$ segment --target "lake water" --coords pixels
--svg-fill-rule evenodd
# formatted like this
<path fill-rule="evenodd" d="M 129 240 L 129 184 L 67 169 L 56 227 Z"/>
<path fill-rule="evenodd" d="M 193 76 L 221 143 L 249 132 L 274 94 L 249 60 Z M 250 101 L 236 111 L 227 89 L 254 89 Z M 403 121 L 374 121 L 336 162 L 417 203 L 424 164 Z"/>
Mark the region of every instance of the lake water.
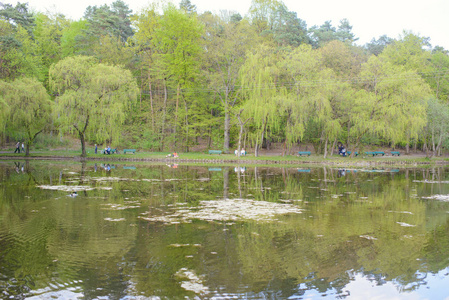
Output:
<path fill-rule="evenodd" d="M 414 169 L 340 169 L 332 167 L 302 168 L 288 168 L 163 165 L 143 164 L 103 164 L 50 161 L 1 161 L 0 169 L 0 298 L 9 299 L 449 299 L 449 168 Z"/>

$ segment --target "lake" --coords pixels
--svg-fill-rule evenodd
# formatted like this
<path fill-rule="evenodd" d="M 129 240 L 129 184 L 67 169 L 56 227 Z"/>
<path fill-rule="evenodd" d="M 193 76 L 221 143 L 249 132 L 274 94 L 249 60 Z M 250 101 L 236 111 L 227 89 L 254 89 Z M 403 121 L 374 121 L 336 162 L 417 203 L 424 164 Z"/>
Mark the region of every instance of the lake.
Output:
<path fill-rule="evenodd" d="M 449 299 L 449 168 L 439 167 L 422 169 L 370 168 L 341 169 L 331 166 L 295 168 L 276 168 L 245 166 L 204 166 L 167 164 L 81 163 L 69 161 L 0 161 L 0 298 L 9 299 L 368 299 Z"/>

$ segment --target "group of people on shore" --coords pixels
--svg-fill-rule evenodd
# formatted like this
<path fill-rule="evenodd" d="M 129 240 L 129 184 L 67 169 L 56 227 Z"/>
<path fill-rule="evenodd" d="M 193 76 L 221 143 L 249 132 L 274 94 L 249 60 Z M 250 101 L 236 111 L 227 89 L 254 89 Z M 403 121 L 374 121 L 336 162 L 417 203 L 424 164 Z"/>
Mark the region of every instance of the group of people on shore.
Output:
<path fill-rule="evenodd" d="M 118 151 L 116 147 L 113 152 L 109 145 L 103 150 L 103 154 L 109 154 L 107 155 L 114 153 L 114 152 L 118 154 Z M 98 147 L 96 143 L 95 145 L 95 149 L 94 153 L 97 154 L 98 152 Z"/>
<path fill-rule="evenodd" d="M 342 143 L 339 143 L 338 148 L 339 155 L 345 156 L 347 155 L 347 151 L 345 147 Z"/>
<path fill-rule="evenodd" d="M 179 157 L 177 153 L 178 152 L 173 152 L 175 153 L 171 153 L 166 156 L 167 157 L 171 157 L 178 158 Z"/>
<path fill-rule="evenodd" d="M 246 155 L 246 152 L 244 148 L 242 148 L 240 152 L 240 156 L 242 156 Z M 237 157 L 239 153 L 237 148 L 234 152 Z"/>
<path fill-rule="evenodd" d="M 15 153 L 20 153 L 21 149 L 23 151 L 21 152 L 25 152 L 25 150 L 24 143 L 17 142 L 16 144 L 16 148 L 14 152 Z M 21 145 L 21 148 L 20 147 Z"/>

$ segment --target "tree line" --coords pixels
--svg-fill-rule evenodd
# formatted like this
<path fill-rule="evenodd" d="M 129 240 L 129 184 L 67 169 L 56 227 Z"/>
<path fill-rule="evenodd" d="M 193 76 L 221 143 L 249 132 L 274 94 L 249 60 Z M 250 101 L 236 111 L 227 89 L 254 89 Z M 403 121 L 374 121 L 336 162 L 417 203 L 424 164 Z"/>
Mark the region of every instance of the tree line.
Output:
<path fill-rule="evenodd" d="M 365 147 L 387 146 L 426 151 L 430 155 L 440 155 L 449 142 L 447 125 L 449 118 L 449 60 L 448 51 L 441 47 L 431 45 L 429 38 L 405 31 L 397 38 L 382 36 L 362 46 L 356 44 L 357 39 L 348 20 L 344 18 L 336 28 L 327 20 L 323 25 L 310 27 L 279 0 L 253 0 L 247 15 L 226 11 L 218 13 L 201 12 L 188 0 L 182 0 L 178 7 L 171 3 L 153 4 L 134 14 L 125 2 L 119 0 L 109 5 L 87 7 L 83 19 L 73 21 L 58 13 L 29 12 L 27 4 L 0 4 L 0 101 L 3 108 L 0 113 L 2 143 L 11 139 L 24 139 L 27 145 L 27 154 L 39 133 L 72 134 L 79 138 L 84 157 L 86 143 L 112 144 L 155 151 L 187 151 L 200 144 L 228 152 L 230 148 L 253 147 L 257 156 L 260 148 L 275 142 L 284 144 L 284 154 L 292 153 L 292 148 L 304 143 L 313 144 L 315 151 L 327 156 L 340 141 L 354 152 Z"/>

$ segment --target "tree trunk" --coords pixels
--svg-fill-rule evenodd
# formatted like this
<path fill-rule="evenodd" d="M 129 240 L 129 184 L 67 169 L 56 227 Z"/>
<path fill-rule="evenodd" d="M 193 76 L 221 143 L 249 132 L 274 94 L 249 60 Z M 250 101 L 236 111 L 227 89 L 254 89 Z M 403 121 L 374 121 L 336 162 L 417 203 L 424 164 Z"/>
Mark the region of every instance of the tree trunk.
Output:
<path fill-rule="evenodd" d="M 439 140 L 437 145 L 436 148 L 436 154 L 437 156 L 441 156 L 441 147 L 443 134 L 440 134 Z"/>
<path fill-rule="evenodd" d="M 240 120 L 240 116 L 239 115 L 240 127 L 239 133 L 238 146 L 238 150 L 237 154 L 239 158 L 241 154 L 241 145 L 243 133 L 243 129 L 244 125 Z"/>
<path fill-rule="evenodd" d="M 287 142 L 287 138 L 285 141 L 284 139 L 283 149 L 282 156 L 284 157 L 286 152 L 287 152 L 286 146 Z"/>
<path fill-rule="evenodd" d="M 329 139 L 327 136 L 325 142 L 324 154 L 324 158 L 327 158 L 328 145 L 328 141 Z"/>
<path fill-rule="evenodd" d="M 423 146 L 425 150 L 426 156 L 426 158 L 430 158 L 429 153 L 429 148 L 427 142 L 427 138 L 425 135 L 424 140 L 424 146 Z"/>
<path fill-rule="evenodd" d="M 185 111 L 185 126 L 186 130 L 185 139 L 185 151 L 188 152 L 189 152 L 189 131 L 188 114 L 188 108 L 187 103 L 184 97 L 183 96 L 184 101 Z"/>
<path fill-rule="evenodd" d="M 164 94 L 163 113 L 162 123 L 161 138 L 161 144 L 162 150 L 164 150 L 165 138 L 164 140 L 165 132 L 166 115 L 167 97 L 167 88 L 165 78 L 163 82 L 164 84 Z"/>
<path fill-rule="evenodd" d="M 337 139 L 336 137 L 335 139 L 332 146 L 331 152 L 331 156 L 333 156 L 335 147 L 336 147 Z"/>
<path fill-rule="evenodd" d="M 83 130 L 80 130 L 75 124 L 73 125 L 75 129 L 76 129 L 79 134 L 82 150 L 81 158 L 82 157 L 86 157 L 85 142 L 85 137 L 84 135 L 88 126 L 89 122 L 89 115 L 87 115 Z"/>
<path fill-rule="evenodd" d="M 239 158 L 241 154 L 242 144 L 242 140 L 244 129 L 244 125 L 251 119 L 249 118 L 244 122 L 242 122 L 241 118 L 241 114 L 243 110 L 243 109 L 236 115 L 240 126 L 239 134 L 237 155 L 238 155 Z"/>
<path fill-rule="evenodd" d="M 85 140 L 84 133 L 83 133 L 79 131 L 79 135 L 81 144 L 82 152 L 81 157 L 86 157 L 87 155 L 86 156 L 85 144 Z"/>
<path fill-rule="evenodd" d="M 350 145 L 350 122 L 348 122 L 348 128 L 347 132 L 348 136 L 346 144 L 346 149 L 349 149 Z"/>
<path fill-rule="evenodd" d="M 25 150 L 25 156 L 27 156 L 27 158 L 30 154 L 30 149 L 31 141 L 28 140 L 25 144 L 26 149 Z"/>
<path fill-rule="evenodd" d="M 151 111 L 152 125 L 152 131 L 154 132 L 155 127 L 154 114 L 153 97 L 152 92 L 152 88 L 151 79 L 150 70 L 148 73 L 148 82 L 149 86 L 150 102 Z"/>
<path fill-rule="evenodd" d="M 224 143 L 223 147 L 224 153 L 229 153 L 230 137 L 229 135 L 230 131 L 230 118 L 231 120 L 230 115 L 229 109 L 227 106 L 227 102 L 226 100 L 225 107 L 224 126 Z"/>
<path fill-rule="evenodd" d="M 262 126 L 263 128 L 262 132 L 260 145 L 263 145 L 264 134 L 265 134 L 267 120 L 265 119 L 264 118 Z M 258 149 L 259 143 L 256 143 L 256 147 L 255 156 L 258 157 Z"/>
<path fill-rule="evenodd" d="M 407 136 L 406 151 L 407 156 L 409 153 L 410 155 L 410 135 L 408 132 Z"/>
<path fill-rule="evenodd" d="M 186 114 L 184 119 L 185 133 L 185 152 L 189 152 L 189 111 L 187 106 L 187 102 L 184 96 L 185 95 L 182 95 L 182 99 L 184 102 L 184 109 Z"/>
<path fill-rule="evenodd" d="M 435 136 L 433 128 L 432 130 L 432 146 L 433 156 L 437 155 L 436 154 L 435 140 Z"/>
<path fill-rule="evenodd" d="M 178 112 L 179 100 L 179 96 L 180 88 L 178 83 L 177 90 L 176 106 L 175 115 L 174 133 L 174 148 L 176 148 L 177 140 L 177 128 Z"/>

